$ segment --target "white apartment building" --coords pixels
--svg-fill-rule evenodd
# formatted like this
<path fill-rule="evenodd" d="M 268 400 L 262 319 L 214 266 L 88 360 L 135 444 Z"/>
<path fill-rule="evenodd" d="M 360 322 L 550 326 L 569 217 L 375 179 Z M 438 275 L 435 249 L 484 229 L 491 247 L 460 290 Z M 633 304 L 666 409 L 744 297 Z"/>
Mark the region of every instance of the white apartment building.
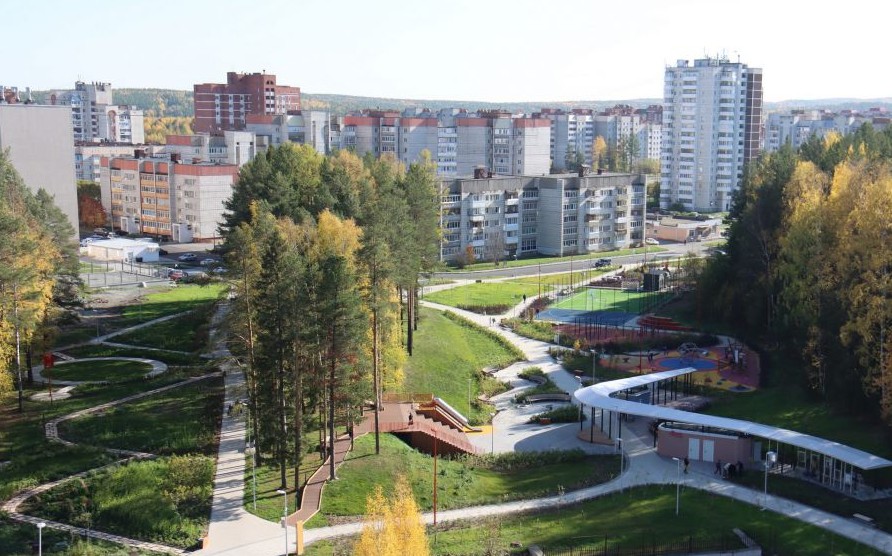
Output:
<path fill-rule="evenodd" d="M 179 161 L 195 163 L 204 162 L 235 165 L 240 167 L 252 160 L 258 152 L 254 133 L 246 131 L 238 131 L 226 130 L 217 135 L 211 135 L 207 133 L 200 133 L 193 135 L 166 135 L 166 144 L 152 153 L 156 156 L 162 156 L 166 155 Z"/>
<path fill-rule="evenodd" d="M 42 188 L 54 197 L 55 203 L 65 214 L 74 231 L 78 229 L 78 208 L 74 164 L 74 149 L 71 139 L 72 127 L 70 113 L 66 108 L 34 104 L 6 104 L 0 101 L 0 151 L 9 151 L 9 160 L 30 190 L 35 193 Z"/>
<path fill-rule="evenodd" d="M 250 114 L 246 116 L 245 130 L 256 136 L 256 144 L 258 152 L 262 152 L 271 146 L 278 146 L 285 143 L 309 144 L 320 154 L 331 154 L 330 121 L 330 113 L 323 111 L 301 110 L 277 115 L 258 115 Z"/>
<path fill-rule="evenodd" d="M 452 261 L 465 254 L 470 246 L 478 259 L 492 258 L 497 250 L 506 258 L 539 254 L 550 255 L 583 254 L 633 246 L 643 242 L 646 176 L 621 173 L 583 176 L 573 175 L 497 177 L 477 179 L 454 179 L 441 181 L 441 260 Z"/>
<path fill-rule="evenodd" d="M 589 109 L 574 109 L 568 112 L 561 110 L 544 108 L 533 116 L 548 119 L 550 123 L 551 138 L 550 143 L 550 154 L 552 169 L 559 172 L 568 170 L 569 162 L 574 161 L 580 154 L 587 165 L 592 166 L 592 157 L 594 137 L 594 120 L 593 111 Z"/>
<path fill-rule="evenodd" d="M 74 142 L 104 142 L 138 144 L 144 143 L 144 116 L 142 111 L 134 107 L 114 105 L 113 100 L 113 91 L 110 83 L 86 83 L 77 81 L 74 90 L 52 91 L 47 94 L 45 101 L 52 105 L 66 105 L 71 107 Z"/>
<path fill-rule="evenodd" d="M 867 122 L 877 129 L 882 129 L 890 124 L 890 118 L 888 114 L 879 110 L 873 110 L 865 114 L 849 111 L 837 113 L 820 110 L 792 110 L 783 112 L 775 112 L 768 114 L 765 125 L 763 145 L 764 150 L 768 152 L 775 152 L 785 144 L 790 144 L 793 149 L 797 150 L 809 139 L 814 136 L 822 138 L 832 132 L 844 135 L 854 132 Z"/>
<path fill-rule="evenodd" d="M 729 62 L 727 57 L 696 59 L 692 65 L 686 60 L 678 60 L 676 67 L 666 67 L 662 136 L 661 207 L 679 204 L 690 210 L 705 212 L 729 210 L 733 192 L 739 187 L 745 164 L 758 156 L 760 147 L 762 104 L 762 69 L 750 68 L 745 64 Z"/>
<path fill-rule="evenodd" d="M 462 110 L 443 110 L 436 114 L 428 110 L 410 110 L 401 113 L 396 111 L 366 110 L 345 116 L 340 131 L 340 148 L 353 149 L 360 157 L 370 152 L 376 156 L 391 154 L 407 165 L 418 160 L 423 150 L 429 152 L 440 176 L 470 176 L 478 169 L 502 175 L 548 175 L 550 167 L 550 125 L 547 119 L 518 116 L 503 111 L 489 111 L 469 112 Z"/>

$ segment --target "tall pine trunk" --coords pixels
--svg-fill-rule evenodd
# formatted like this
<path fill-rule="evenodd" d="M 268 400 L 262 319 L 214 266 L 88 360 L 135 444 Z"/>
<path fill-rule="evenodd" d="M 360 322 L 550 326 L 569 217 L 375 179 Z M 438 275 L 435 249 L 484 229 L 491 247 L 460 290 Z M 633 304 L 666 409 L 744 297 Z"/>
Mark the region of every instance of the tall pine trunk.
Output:
<path fill-rule="evenodd" d="M 287 466 L 286 413 L 285 384 L 285 373 L 284 366 L 280 358 L 278 388 L 279 422 L 279 447 L 278 454 L 281 484 L 282 489 L 287 491 Z"/>
<path fill-rule="evenodd" d="M 329 392 L 328 409 L 328 415 L 329 439 L 328 446 L 330 461 L 329 459 L 330 479 L 332 480 L 336 479 L 335 470 L 335 418 L 335 385 L 336 363 L 336 357 L 332 356 L 330 360 L 329 369 L 329 380 L 328 388 Z"/>
<path fill-rule="evenodd" d="M 379 343 L 378 316 L 378 310 L 377 303 L 372 310 L 373 351 L 373 377 L 374 399 L 374 419 L 375 441 L 375 453 L 380 455 L 380 438 L 379 415 L 381 404 L 379 369 L 380 350 Z"/>

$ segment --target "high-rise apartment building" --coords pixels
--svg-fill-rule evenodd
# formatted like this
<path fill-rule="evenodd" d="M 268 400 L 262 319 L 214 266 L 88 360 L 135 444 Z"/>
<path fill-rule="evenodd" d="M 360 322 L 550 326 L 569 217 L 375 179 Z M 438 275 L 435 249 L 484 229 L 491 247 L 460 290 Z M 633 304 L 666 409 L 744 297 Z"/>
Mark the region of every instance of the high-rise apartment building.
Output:
<path fill-rule="evenodd" d="M 78 230 L 78 211 L 74 163 L 74 149 L 71 137 L 72 132 L 70 112 L 68 108 L 33 104 L 8 104 L 0 101 L 0 151 L 9 151 L 9 160 L 32 192 L 43 189 L 53 196 L 56 204 L 65 214 L 74 230 Z"/>
<path fill-rule="evenodd" d="M 501 258 L 536 254 L 555 255 L 582 254 L 628 247 L 639 244 L 643 241 L 646 177 L 642 175 L 604 173 L 599 175 L 506 176 L 478 179 L 454 179 L 441 181 L 441 260 L 450 261 L 464 256 L 471 249 L 477 259 Z"/>
<path fill-rule="evenodd" d="M 59 90 L 47 92 L 45 102 L 52 105 L 63 105 L 70 106 L 74 141 L 80 143 L 98 143 L 102 142 L 136 144 L 144 143 L 144 118 L 143 111 L 129 106 L 114 105 L 112 84 L 98 82 L 88 83 L 77 81 L 74 90 Z"/>
<path fill-rule="evenodd" d="M 737 62 L 729 62 L 726 57 L 696 59 L 692 65 L 686 60 L 679 60 L 675 67 L 666 67 L 665 80 L 662 139 L 662 161 L 660 205 L 665 208 L 678 203 L 687 209 L 705 212 L 729 210 L 733 192 L 739 187 L 745 164 L 758 156 L 760 148 L 762 109 L 762 70 Z"/>
<path fill-rule="evenodd" d="M 248 115 L 270 115 L 283 114 L 301 109 L 299 87 L 277 85 L 275 75 L 263 73 L 246 74 L 233 72 L 227 72 L 227 84 L 194 84 L 194 118 L 193 129 L 196 133 L 212 133 L 228 130 L 245 130 Z"/>
<path fill-rule="evenodd" d="M 331 150 L 330 127 L 330 113 L 323 111 L 300 110 L 278 115 L 247 115 L 245 129 L 256 136 L 258 152 L 262 152 L 272 146 L 278 146 L 286 143 L 307 144 L 313 147 L 319 154 L 330 154 Z"/>
<path fill-rule="evenodd" d="M 238 173 L 238 165 L 199 162 L 192 164 L 180 161 L 176 153 L 167 158 L 146 158 L 141 151 L 136 151 L 135 156 L 102 159 L 100 187 L 103 205 L 109 215 L 114 229 L 130 233 L 165 237 L 177 242 L 210 241 L 219 237 L 219 227 L 223 222 L 225 203 L 231 196 Z"/>
<path fill-rule="evenodd" d="M 360 157 L 369 152 L 378 157 L 389 153 L 407 165 L 417 161 L 424 150 L 429 152 L 440 176 L 472 176 L 478 168 L 500 175 L 548 175 L 550 167 L 550 124 L 548 119 L 513 115 L 509 112 L 499 111 L 468 112 L 464 110 L 448 109 L 435 113 L 428 110 L 409 110 L 401 113 L 397 111 L 365 110 L 345 116 L 340 129 L 340 147 L 353 149 Z"/>

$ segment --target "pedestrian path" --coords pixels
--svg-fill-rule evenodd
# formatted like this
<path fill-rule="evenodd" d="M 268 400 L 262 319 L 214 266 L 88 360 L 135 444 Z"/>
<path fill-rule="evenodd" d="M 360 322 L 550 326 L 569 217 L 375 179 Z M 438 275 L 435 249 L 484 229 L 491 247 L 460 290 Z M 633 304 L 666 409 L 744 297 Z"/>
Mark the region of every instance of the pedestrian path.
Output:
<path fill-rule="evenodd" d="M 437 512 L 438 523 L 554 508 L 603 496 L 637 486 L 655 484 L 675 484 L 679 477 L 675 462 L 657 455 L 651 444 L 652 437 L 643 422 L 637 422 L 625 427 L 623 443 L 625 470 L 618 478 L 606 483 L 556 496 Z M 842 517 L 833 515 L 772 495 L 764 496 L 760 492 L 715 479 L 708 467 L 699 468 L 695 465 L 690 473 L 682 476 L 683 487 L 700 489 L 774 511 L 823 528 L 865 544 L 883 552 L 892 554 L 892 535 Z M 548 355 L 549 344 L 522 337 L 493 324 L 491 317 L 422 301 L 423 305 L 440 310 L 449 310 L 497 333 L 509 340 L 523 352 L 527 359 L 499 371 L 496 376 L 510 379 L 527 366 L 539 366 L 560 387 L 570 394 L 580 387 L 576 377 L 566 371 Z M 212 548 L 201 553 L 228 556 L 248 554 L 259 556 L 277 556 L 283 554 L 284 530 L 267 521 L 275 528 L 255 532 L 253 523 L 236 519 L 230 522 L 232 536 L 244 539 L 241 543 L 228 546 L 224 543 L 214 544 L 213 531 L 211 535 Z M 358 534 L 363 526 L 360 522 L 305 530 L 305 544 L 327 539 Z M 501 411 L 494 420 L 496 431 L 504 431 L 512 423 L 506 423 L 507 412 Z M 511 403 L 509 395 L 496 400 L 496 408 L 507 409 Z M 242 456 L 240 469 L 232 475 L 240 479 L 244 477 L 244 460 Z M 424 513 L 423 518 L 426 523 L 433 523 L 433 513 Z M 506 314 L 516 314 L 525 304 L 520 304 Z M 617 448 L 599 447 L 601 451 L 611 451 Z M 288 535 L 293 547 L 293 533 L 289 531 Z M 328 465 L 322 475 L 327 476 Z M 534 299 L 528 298 L 526 306 Z M 456 287 L 450 283 L 444 287 Z M 485 440 L 482 435 L 474 436 Z"/>

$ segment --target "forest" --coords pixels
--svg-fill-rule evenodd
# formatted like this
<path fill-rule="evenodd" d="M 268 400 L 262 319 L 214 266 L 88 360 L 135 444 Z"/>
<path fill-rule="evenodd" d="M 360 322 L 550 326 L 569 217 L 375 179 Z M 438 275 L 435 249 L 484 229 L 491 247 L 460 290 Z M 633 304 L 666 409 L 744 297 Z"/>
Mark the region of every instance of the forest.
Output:
<path fill-rule="evenodd" d="M 359 409 L 365 400 L 381 400 L 382 388 L 399 389 L 403 361 L 412 351 L 413 332 L 417 326 L 417 291 L 419 275 L 436 265 L 439 206 L 434 165 L 426 158 L 407 169 L 393 159 L 359 158 L 346 150 L 326 158 L 309 147 L 287 144 L 269 150 L 244 167 L 228 207 L 225 228 L 227 258 L 234 284 L 230 328 L 234 340 L 231 348 L 239 355 L 246 371 L 252 432 L 260 459 L 278 466 L 283 489 L 287 487 L 287 465 L 298 470 L 305 454 L 335 437 L 335 426 L 349 426 L 359 418 Z"/>
<path fill-rule="evenodd" d="M 807 386 L 815 396 L 847 411 L 880 419 L 892 426 L 892 384 L 890 344 L 890 268 L 892 261 L 892 129 L 877 131 L 868 124 L 849 136 L 812 137 L 796 154 L 788 147 L 764 156 L 747 167 L 742 186 L 735 198 L 730 215 L 731 223 L 726 255 L 712 258 L 704 273 L 698 295 L 702 313 L 715 315 L 751 338 L 769 353 L 783 354 L 800 363 L 780 371 Z"/>

